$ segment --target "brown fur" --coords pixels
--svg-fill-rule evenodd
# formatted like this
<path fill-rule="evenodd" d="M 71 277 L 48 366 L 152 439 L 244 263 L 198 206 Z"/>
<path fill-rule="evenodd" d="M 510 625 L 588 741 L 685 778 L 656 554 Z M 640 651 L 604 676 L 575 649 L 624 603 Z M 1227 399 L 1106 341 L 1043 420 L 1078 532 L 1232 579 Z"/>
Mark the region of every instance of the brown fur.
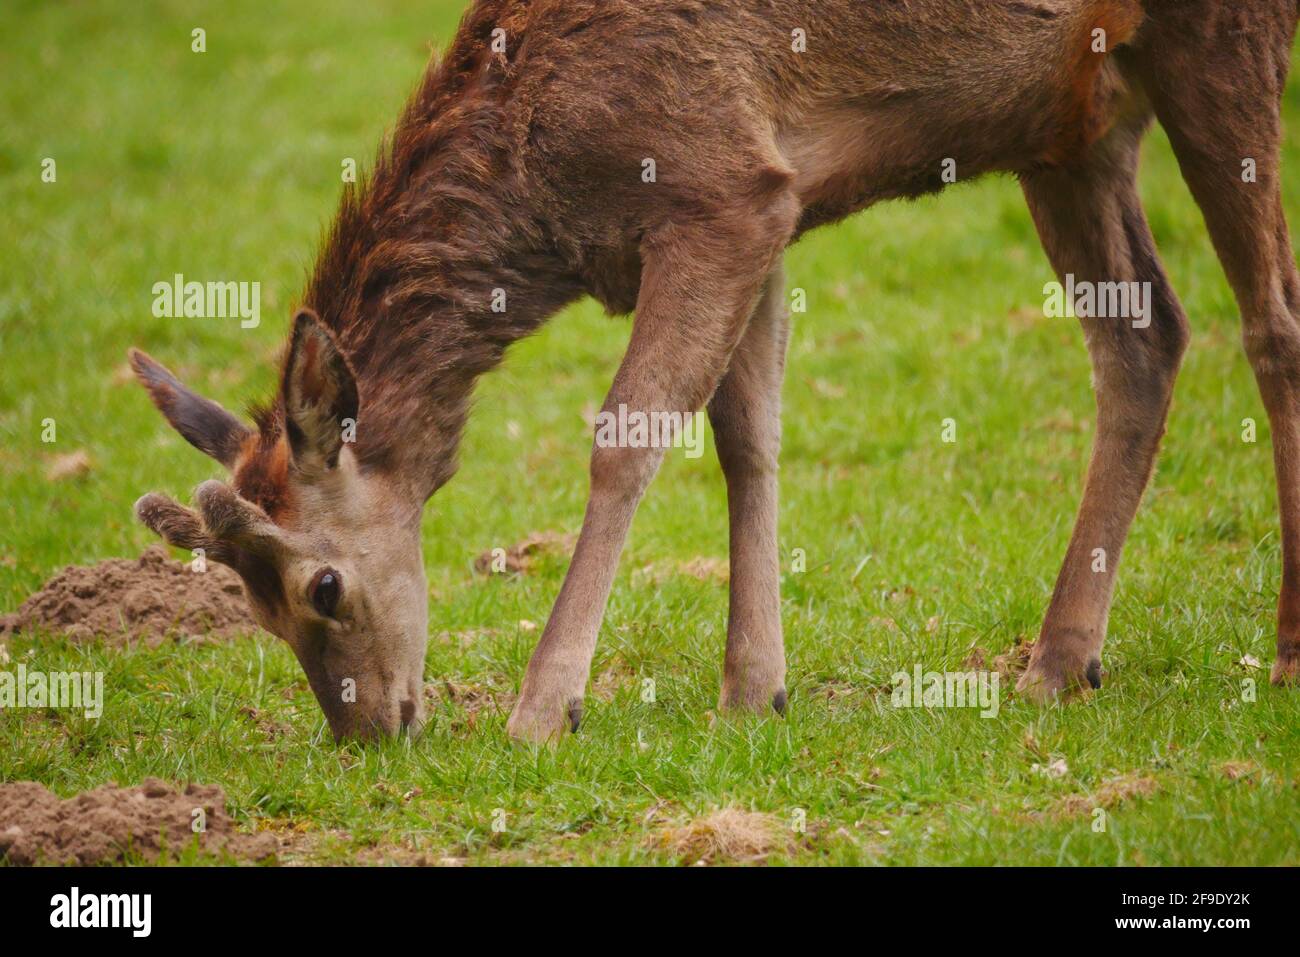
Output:
<path fill-rule="evenodd" d="M 636 310 L 628 351 L 603 406 L 654 412 L 708 408 L 728 485 L 731 519 L 731 607 L 720 704 L 753 711 L 786 705 L 776 544 L 779 395 L 787 333 L 780 265 L 783 249 L 803 232 L 883 200 L 939 190 L 947 159 L 963 180 L 999 170 L 1018 176 L 1053 267 L 1083 280 L 1150 282 L 1155 299 L 1151 326 L 1138 330 L 1117 319 L 1082 319 L 1098 390 L 1098 434 L 1076 527 L 1022 690 L 1037 697 L 1096 682 L 1118 555 L 1153 466 L 1188 326 L 1157 257 L 1135 188 L 1139 144 L 1154 115 L 1166 128 L 1243 307 L 1247 345 L 1272 419 L 1283 516 L 1284 567 L 1276 680 L 1292 679 L 1300 666 L 1300 286 L 1279 201 L 1279 107 L 1298 11 L 1288 0 L 887 0 L 477 0 L 445 56 L 430 68 L 365 182 L 347 191 L 311 276 L 287 356 L 281 391 L 250 437 L 220 409 L 145 369 L 156 402 L 190 441 L 219 458 L 237 447 L 234 486 L 255 524 L 262 515 L 284 530 L 283 542 L 221 545 L 261 556 L 260 575 L 289 580 L 282 605 L 263 609 L 269 627 L 290 637 L 337 732 L 357 722 L 326 697 L 341 670 L 366 672 L 364 720 L 389 731 L 414 711 L 424 637 L 415 598 L 391 586 L 391 568 L 416 581 L 419 507 L 452 474 L 474 380 L 561 306 L 586 293 L 615 313 Z M 593 448 L 590 499 L 570 570 L 526 675 L 509 731 L 538 741 L 559 734 L 580 711 L 592 653 L 625 534 L 663 450 Z M 402 607 L 347 638 L 331 639 L 297 593 L 325 560 L 347 564 L 361 605 Z M 210 526 L 152 502 L 141 517 L 179 537 L 211 536 Z M 1243 156 L 1260 161 L 1260 181 L 1247 189 L 1238 174 Z M 357 418 L 356 445 L 342 447 L 335 431 L 351 412 Z M 1109 555 L 1105 574 L 1089 569 L 1095 548 Z M 807 52 L 791 49 L 792 29 L 807 31 Z M 646 157 L 656 160 L 655 182 L 641 179 Z M 1106 31 L 1106 52 L 1091 49 L 1096 28 Z M 495 290 L 505 292 L 506 311 L 491 310 Z M 505 51 L 491 48 L 495 29 L 505 30 Z"/>
<path fill-rule="evenodd" d="M 282 427 L 277 418 L 273 424 L 262 424 L 257 434 L 246 439 L 233 471 L 233 485 L 242 496 L 260 507 L 275 520 L 286 521 L 289 517 L 292 490 L 289 480 L 289 453 Z"/>
<path fill-rule="evenodd" d="M 795 174 L 775 145 L 761 146 L 763 112 L 793 134 L 826 109 L 860 112 L 871 127 L 871 91 L 880 91 L 886 106 L 880 121 L 951 99 L 940 65 L 964 55 L 992 74 L 1002 70 L 1001 55 L 1017 58 L 1028 74 L 990 105 L 976 103 L 935 124 L 933 160 L 923 175 L 899 169 L 883 190 L 876 169 L 835 170 L 807 204 L 800 231 L 892 195 L 911 195 L 939 188 L 939 162 L 949 149 L 972 175 L 991 169 L 1025 170 L 1043 161 L 1064 162 L 1100 133 L 1106 121 L 1100 99 L 1105 57 L 1090 53 L 1092 25 L 1108 29 L 1112 46 L 1127 41 L 1141 13 L 1131 0 L 1042 0 L 1009 13 L 995 0 L 954 0 L 877 8 L 844 2 L 740 4 L 484 0 L 469 10 L 448 53 L 430 69 L 380 153 L 368 181 L 348 189 L 303 298 L 338 336 L 371 404 L 428 419 L 428 444 L 415 451 L 398 447 L 410 431 L 373 422 L 355 451 L 366 463 L 397 469 L 429 464 L 428 493 L 449 478 L 473 380 L 497 363 L 507 347 L 569 301 L 588 292 L 616 313 L 633 309 L 642 279 L 643 241 L 670 208 L 700 216 L 740 195 L 776 196 Z M 899 78 L 849 60 L 854 44 L 827 44 L 852 25 L 870 40 L 863 58 L 888 63 L 893 42 L 940 51 L 935 64 L 920 70 L 911 90 L 895 89 Z M 975 127 L 995 120 L 975 108 L 1012 112 L 1023 138 L 1039 144 L 985 143 Z M 660 190 L 641 190 L 638 165 L 642 156 L 660 156 Z M 814 42 L 802 63 L 790 52 L 788 24 L 805 25 Z M 1065 70 L 1040 55 L 1034 65 L 1023 48 L 1036 42 L 1071 65 Z M 714 86 L 693 120 L 676 106 Z M 733 117 L 717 111 L 733 97 L 755 105 Z M 677 78 L 658 69 L 665 57 L 690 63 Z M 491 53 L 491 30 L 506 29 L 507 53 Z M 507 313 L 488 310 L 494 288 L 507 291 Z M 974 13 L 984 17 L 966 29 L 953 23 Z M 1040 104 L 1035 114 L 1014 100 L 1023 95 Z M 639 52 L 626 60 L 633 35 Z M 735 159 L 718 155 L 724 142 Z M 911 66 L 912 54 L 892 58 Z"/>
<path fill-rule="evenodd" d="M 1072 51 L 1067 55 L 1063 73 L 1069 78 L 1068 89 L 1060 114 L 1060 132 L 1043 157 L 1048 166 L 1066 166 L 1078 162 L 1086 155 L 1088 148 L 1108 131 L 1115 118 L 1114 109 L 1118 92 L 1116 75 L 1104 71 L 1108 60 L 1094 51 L 1094 30 L 1103 30 L 1107 50 L 1115 49 L 1131 41 L 1143 19 L 1142 10 L 1124 0 L 1102 0 L 1093 6 L 1091 18 L 1081 21 L 1078 35 L 1072 42 Z"/>

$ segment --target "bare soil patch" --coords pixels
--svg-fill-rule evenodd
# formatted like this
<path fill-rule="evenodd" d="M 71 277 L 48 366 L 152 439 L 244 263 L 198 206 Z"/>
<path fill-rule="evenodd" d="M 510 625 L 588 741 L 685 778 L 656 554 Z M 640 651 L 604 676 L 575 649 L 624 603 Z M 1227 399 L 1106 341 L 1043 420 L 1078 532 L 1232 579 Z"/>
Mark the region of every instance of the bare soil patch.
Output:
<path fill-rule="evenodd" d="M 218 786 L 191 784 L 180 792 L 157 778 L 146 778 L 140 786 L 123 788 L 111 784 L 62 800 L 39 783 L 27 781 L 0 785 L 0 860 L 12 865 L 59 864 L 98 865 L 118 862 L 128 855 L 154 862 L 165 850 L 175 855 L 197 843 L 201 851 L 248 862 L 262 861 L 277 854 L 279 842 L 273 834 L 239 832 L 226 812 L 224 791 Z M 202 829 L 196 833 L 195 821 L 201 821 Z"/>
<path fill-rule="evenodd" d="M 237 574 L 210 561 L 202 572 L 193 571 L 190 564 L 170 559 L 164 546 L 154 544 L 137 559 L 109 559 L 90 566 L 68 566 L 27 599 L 14 614 L 0 616 L 0 635 L 39 632 L 60 635 L 79 641 L 101 638 L 118 644 L 141 640 L 153 648 L 168 639 L 192 637 L 222 639 L 256 630 Z"/>

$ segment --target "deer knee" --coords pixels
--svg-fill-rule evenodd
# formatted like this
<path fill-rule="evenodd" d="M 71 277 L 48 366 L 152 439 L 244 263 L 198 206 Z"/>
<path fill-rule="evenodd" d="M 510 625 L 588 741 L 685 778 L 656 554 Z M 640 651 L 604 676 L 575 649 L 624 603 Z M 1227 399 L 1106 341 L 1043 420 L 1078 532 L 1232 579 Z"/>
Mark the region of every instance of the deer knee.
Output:
<path fill-rule="evenodd" d="M 718 450 L 719 463 L 724 476 L 730 484 L 740 480 L 752 481 L 770 479 L 777 474 L 778 466 L 778 455 L 774 449 L 769 450 L 758 446 L 734 447 L 725 450 L 720 444 Z"/>
<path fill-rule="evenodd" d="M 1190 341 L 1190 326 L 1181 308 L 1176 308 L 1168 314 L 1167 321 L 1160 326 L 1157 332 L 1157 338 L 1147 364 L 1153 375 L 1159 379 L 1167 391 L 1171 391 Z"/>
<path fill-rule="evenodd" d="M 779 417 L 770 422 L 742 421 L 722 415 L 711 415 L 718 459 L 724 475 L 730 478 L 742 475 L 771 475 L 777 471 L 779 452 Z"/>
<path fill-rule="evenodd" d="M 1160 315 L 1138 342 L 1127 341 L 1128 332 L 1123 333 L 1124 341 L 1113 337 L 1100 342 L 1095 339 L 1090 342 L 1094 369 L 1094 385 L 1099 397 L 1104 401 L 1108 396 L 1115 396 L 1123 401 L 1146 403 L 1153 399 L 1164 399 L 1171 391 L 1189 341 L 1188 323 L 1180 310 Z"/>
<path fill-rule="evenodd" d="M 623 502 L 635 504 L 639 500 L 655 473 L 663 454 L 663 449 L 644 447 L 603 446 L 597 443 L 592 452 L 590 464 L 591 495 L 607 501 Z"/>
<path fill-rule="evenodd" d="M 1244 349 L 1257 377 L 1271 379 L 1281 378 L 1291 380 L 1300 380 L 1300 327 L 1292 316 L 1283 310 L 1279 310 L 1263 318 L 1247 319 L 1244 323 L 1242 332 Z"/>

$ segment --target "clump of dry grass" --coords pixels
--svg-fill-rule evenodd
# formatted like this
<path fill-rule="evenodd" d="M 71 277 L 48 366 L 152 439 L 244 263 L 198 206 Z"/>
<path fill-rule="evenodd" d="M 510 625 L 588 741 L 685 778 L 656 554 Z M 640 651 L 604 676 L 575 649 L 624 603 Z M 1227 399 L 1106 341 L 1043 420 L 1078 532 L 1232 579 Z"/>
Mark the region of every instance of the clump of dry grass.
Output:
<path fill-rule="evenodd" d="M 686 864 L 747 863 L 760 863 L 776 852 L 788 849 L 791 843 L 791 835 L 773 815 L 730 807 L 718 809 L 681 825 L 668 825 L 651 836 L 653 845 L 670 853 Z"/>
<path fill-rule="evenodd" d="M 729 581 L 729 560 L 712 557 L 698 556 L 681 562 L 667 561 L 654 562 L 632 570 L 632 585 L 639 587 L 656 587 L 661 586 L 677 578 L 685 577 L 708 583 L 725 584 Z"/>
<path fill-rule="evenodd" d="M 997 672 L 1004 678 L 1017 678 L 1026 668 L 1034 647 L 1035 642 L 1022 635 L 1017 635 L 1015 642 L 1007 651 L 992 657 L 980 646 L 974 646 L 970 649 L 963 663 L 963 668 L 981 671 L 991 669 Z M 927 627 L 927 631 L 935 630 Z"/>
<path fill-rule="evenodd" d="M 531 534 L 518 543 L 507 548 L 486 550 L 475 559 L 474 566 L 476 572 L 483 575 L 506 574 L 517 575 L 529 573 L 544 556 L 571 554 L 576 544 L 577 535 L 550 531 Z"/>
<path fill-rule="evenodd" d="M 1258 765 L 1250 761 L 1229 761 L 1220 765 L 1220 772 L 1230 780 L 1244 780 L 1253 783 L 1260 774 L 1261 770 Z"/>
<path fill-rule="evenodd" d="M 1129 774 L 1106 781 L 1091 795 L 1069 795 L 1060 799 L 1053 807 L 1054 813 L 1060 816 L 1073 816 L 1090 814 L 1096 808 L 1108 809 L 1140 797 L 1149 797 L 1159 789 L 1159 784 L 1154 777 Z"/>
<path fill-rule="evenodd" d="M 48 481 L 55 482 L 82 477 L 88 474 L 93 470 L 94 464 L 89 454 L 84 449 L 55 456 L 48 461 L 45 471 L 45 476 Z"/>

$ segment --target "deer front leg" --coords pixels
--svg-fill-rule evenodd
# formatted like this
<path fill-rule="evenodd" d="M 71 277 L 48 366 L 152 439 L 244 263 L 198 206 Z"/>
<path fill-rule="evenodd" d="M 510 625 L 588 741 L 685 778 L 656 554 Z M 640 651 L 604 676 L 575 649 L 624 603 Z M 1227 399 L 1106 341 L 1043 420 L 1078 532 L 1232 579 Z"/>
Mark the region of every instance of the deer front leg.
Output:
<path fill-rule="evenodd" d="M 1074 688 L 1101 685 L 1101 654 L 1119 556 L 1152 469 L 1164 427 L 1174 381 L 1187 340 L 1187 322 L 1162 269 L 1135 189 L 1136 167 L 1143 122 L 1115 129 L 1077 169 L 1043 172 L 1024 179 L 1024 190 L 1046 251 L 1062 281 L 1072 273 L 1076 283 L 1145 283 L 1147 315 L 1080 317 L 1092 362 L 1097 404 L 1097 431 L 1082 504 L 1039 638 L 1017 690 L 1040 702 Z"/>
<path fill-rule="evenodd" d="M 630 414 L 693 413 L 701 408 L 715 390 L 752 313 L 764 279 L 793 230 L 797 210 L 791 198 L 777 194 L 764 208 L 687 226 L 667 226 L 644 243 L 642 283 L 631 340 L 602 411 L 617 415 L 621 404 Z M 508 734 L 517 739 L 543 743 L 577 727 L 597 636 L 618 562 L 637 504 L 663 458 L 662 447 L 608 447 L 597 442 L 591 457 L 591 489 L 583 527 L 559 597 L 528 666 L 519 697 L 508 723 Z"/>
<path fill-rule="evenodd" d="M 781 429 L 780 397 L 789 322 L 783 302 L 783 275 L 779 265 L 770 275 L 760 301 L 724 377 L 708 407 L 721 466 L 727 482 L 730 535 L 730 605 L 720 709 L 764 712 L 770 707 L 783 714 L 786 702 L 784 653 L 779 590 L 777 463 Z"/>

